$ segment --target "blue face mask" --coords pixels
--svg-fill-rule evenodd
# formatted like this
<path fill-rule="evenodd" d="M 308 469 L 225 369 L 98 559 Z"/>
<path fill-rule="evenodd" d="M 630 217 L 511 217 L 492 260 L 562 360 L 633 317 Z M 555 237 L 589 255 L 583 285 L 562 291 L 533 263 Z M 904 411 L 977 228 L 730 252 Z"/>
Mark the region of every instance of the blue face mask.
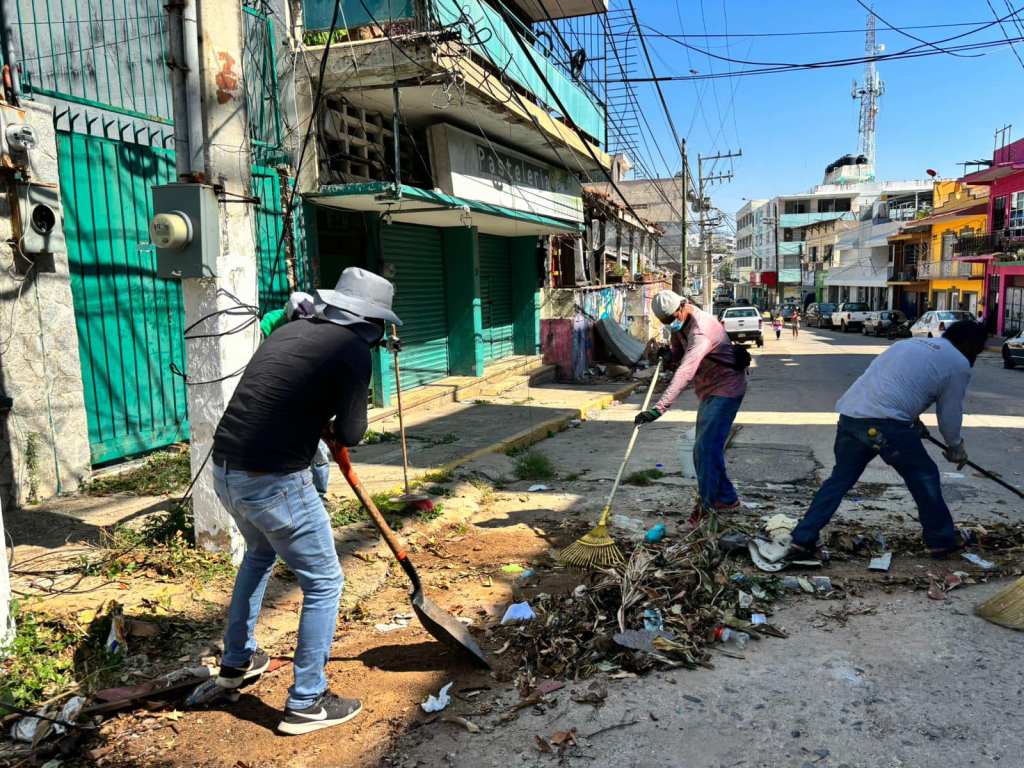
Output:
<path fill-rule="evenodd" d="M 677 319 L 668 326 L 672 332 L 677 332 L 682 330 L 684 323 Z"/>

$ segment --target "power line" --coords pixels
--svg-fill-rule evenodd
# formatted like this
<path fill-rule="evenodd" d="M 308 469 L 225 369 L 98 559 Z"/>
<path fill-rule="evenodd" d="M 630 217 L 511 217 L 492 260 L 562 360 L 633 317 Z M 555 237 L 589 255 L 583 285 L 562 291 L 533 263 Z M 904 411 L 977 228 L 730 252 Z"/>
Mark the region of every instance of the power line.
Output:
<path fill-rule="evenodd" d="M 1010 48 L 1021 67 L 1024 69 L 1024 61 L 1021 57 L 1016 48 L 1011 42 L 1010 44 Z M 993 16 L 998 18 L 998 14 L 990 0 L 986 0 L 988 6 L 992 12 Z M 1002 21 L 1000 21 L 999 24 L 1000 30 L 1009 43 L 1009 37 L 1007 34 Z M 1015 20 L 1015 27 L 1016 25 L 1016 18 Z"/>
<path fill-rule="evenodd" d="M 868 13 L 891 29 L 901 34 L 910 39 L 923 44 L 937 51 L 953 56 L 974 58 L 982 56 L 983 54 L 968 56 L 943 49 L 932 43 L 914 35 L 894 25 L 882 17 L 874 10 L 872 6 L 864 2 L 864 0 L 856 0 L 861 7 L 865 9 Z"/>
<path fill-rule="evenodd" d="M 650 28 L 649 36 L 673 39 L 688 39 L 692 38 L 709 39 L 760 38 L 831 35 L 846 34 L 862 34 L 868 30 L 864 28 L 775 32 L 752 32 L 698 33 L 669 34 Z M 976 26 L 986 22 L 965 22 L 923 25 L 911 25 L 900 27 L 901 30 L 953 28 L 969 26 Z"/>

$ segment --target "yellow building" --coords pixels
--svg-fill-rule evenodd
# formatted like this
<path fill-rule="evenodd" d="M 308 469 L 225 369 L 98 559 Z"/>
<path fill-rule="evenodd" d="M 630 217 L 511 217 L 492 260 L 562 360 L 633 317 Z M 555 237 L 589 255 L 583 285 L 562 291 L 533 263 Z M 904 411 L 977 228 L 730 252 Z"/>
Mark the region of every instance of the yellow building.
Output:
<path fill-rule="evenodd" d="M 988 197 L 986 188 L 968 186 L 956 181 L 941 181 L 934 184 L 934 210 L 929 216 L 910 225 L 930 224 L 930 243 L 927 260 L 918 261 L 916 278 L 928 281 L 928 309 L 959 309 L 976 313 L 984 306 L 984 264 L 962 262 L 954 259 L 953 246 L 960 237 L 986 232 Z"/>

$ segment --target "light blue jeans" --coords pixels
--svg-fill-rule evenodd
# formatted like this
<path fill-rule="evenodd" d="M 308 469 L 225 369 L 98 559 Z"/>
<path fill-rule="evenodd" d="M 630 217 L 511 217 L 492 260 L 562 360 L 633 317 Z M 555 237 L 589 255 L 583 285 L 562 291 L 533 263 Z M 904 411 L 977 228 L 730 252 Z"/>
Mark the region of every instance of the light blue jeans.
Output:
<path fill-rule="evenodd" d="M 325 672 L 335 629 L 340 596 L 344 581 L 327 512 L 313 484 L 311 472 L 307 470 L 286 474 L 254 475 L 214 465 L 215 490 L 221 502 L 233 517 L 246 543 L 246 551 L 236 577 L 224 640 L 223 664 L 232 667 L 246 667 L 256 646 L 255 629 L 267 584 L 276 559 L 279 555 L 295 575 L 304 594 L 294 657 L 294 684 L 289 690 L 287 706 L 293 709 L 307 708 L 327 687 Z"/>
<path fill-rule="evenodd" d="M 698 493 L 705 507 L 712 508 L 716 502 L 726 505 L 734 504 L 738 499 L 737 493 L 727 474 L 725 459 L 725 447 L 734 421 L 743 400 L 742 396 L 737 398 L 713 395 L 701 400 L 697 411 L 695 442 L 692 450 L 698 485 Z"/>

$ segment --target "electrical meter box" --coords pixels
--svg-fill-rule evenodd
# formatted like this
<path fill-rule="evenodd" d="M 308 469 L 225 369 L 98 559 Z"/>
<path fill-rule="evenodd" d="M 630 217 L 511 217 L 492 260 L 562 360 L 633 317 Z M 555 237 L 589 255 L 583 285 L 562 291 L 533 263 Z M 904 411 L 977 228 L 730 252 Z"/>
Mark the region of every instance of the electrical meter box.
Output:
<path fill-rule="evenodd" d="M 220 247 L 219 202 L 213 186 L 190 183 L 172 183 L 152 187 L 154 215 L 150 222 L 150 239 L 157 252 L 157 275 L 162 278 L 192 278 L 215 277 L 215 267 Z"/>
<path fill-rule="evenodd" d="M 24 183 L 19 182 L 17 186 L 21 231 L 18 240 L 18 250 L 25 255 L 62 253 L 66 251 L 65 237 L 62 222 L 59 191 L 56 184 Z"/>

